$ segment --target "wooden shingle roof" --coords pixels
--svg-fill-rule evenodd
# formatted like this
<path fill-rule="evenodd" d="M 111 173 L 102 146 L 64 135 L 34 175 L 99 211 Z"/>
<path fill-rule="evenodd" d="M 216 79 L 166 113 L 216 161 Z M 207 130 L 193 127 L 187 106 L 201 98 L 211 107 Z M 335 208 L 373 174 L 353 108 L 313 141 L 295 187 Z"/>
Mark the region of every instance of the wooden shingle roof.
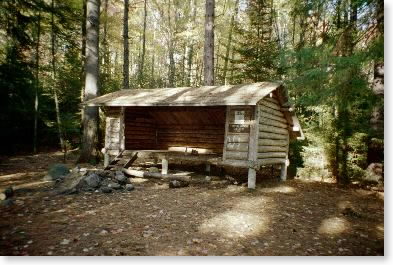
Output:
<path fill-rule="evenodd" d="M 190 87 L 169 88 L 149 89 L 132 89 L 122 90 L 104 95 L 85 102 L 83 105 L 92 106 L 214 106 L 237 105 L 255 105 L 263 98 L 281 86 L 281 84 L 272 82 L 262 82 L 250 84 L 215 86 L 205 86 L 196 88 Z"/>

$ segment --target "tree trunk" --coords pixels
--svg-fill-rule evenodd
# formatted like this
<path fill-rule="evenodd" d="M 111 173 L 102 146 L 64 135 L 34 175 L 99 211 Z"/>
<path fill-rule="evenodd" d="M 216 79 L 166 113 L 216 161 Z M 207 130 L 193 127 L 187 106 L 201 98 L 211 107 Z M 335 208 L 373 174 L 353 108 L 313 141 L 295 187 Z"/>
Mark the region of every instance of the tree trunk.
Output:
<path fill-rule="evenodd" d="M 144 3 L 144 21 L 143 25 L 142 44 L 142 51 L 140 59 L 139 75 L 138 80 L 139 78 L 139 86 L 142 87 L 144 86 L 143 78 L 144 64 L 145 57 L 146 43 L 146 35 L 147 17 L 147 0 L 145 0 Z"/>
<path fill-rule="evenodd" d="M 99 95 L 99 24 L 100 4 L 100 0 L 87 0 L 86 39 L 86 61 L 85 70 L 86 74 L 85 83 L 85 90 L 84 101 L 92 99 Z M 97 149 L 98 141 L 98 125 L 99 119 L 98 114 L 98 107 L 84 106 L 82 147 L 79 159 L 79 162 L 90 162 L 93 157 L 98 155 Z"/>
<path fill-rule="evenodd" d="M 123 89 L 129 89 L 129 45 L 128 26 L 128 22 L 129 4 L 129 0 L 124 0 L 124 6 L 123 27 L 123 45 L 124 51 L 123 60 L 124 58 L 123 65 Z"/>
<path fill-rule="evenodd" d="M 215 0 L 206 0 L 205 11 L 205 32 L 204 55 L 204 85 L 208 86 L 210 85 L 214 85 L 214 20 Z"/>
<path fill-rule="evenodd" d="M 52 65 L 52 70 L 53 88 L 52 86 L 55 105 L 56 118 L 57 124 L 57 128 L 59 137 L 60 145 L 61 148 L 64 153 L 66 152 L 65 144 L 62 130 L 62 126 L 60 114 L 59 104 L 57 92 L 56 75 L 56 63 L 55 36 L 55 24 L 54 22 L 55 0 L 52 0 L 51 3 L 51 43 Z"/>
<path fill-rule="evenodd" d="M 169 0 L 168 5 L 167 13 L 168 21 L 169 41 L 168 53 L 169 57 L 169 76 L 168 80 L 169 84 L 168 83 L 169 87 L 174 87 L 175 85 L 175 69 L 174 50 L 174 39 L 172 27 L 170 9 L 171 11 L 171 0 Z"/>
<path fill-rule="evenodd" d="M 233 13 L 231 17 L 230 28 L 229 27 L 228 39 L 226 47 L 226 52 L 224 60 L 223 75 L 222 79 L 225 85 L 227 84 L 227 77 L 228 64 L 230 53 L 231 46 L 232 42 L 232 37 L 235 19 L 236 15 L 237 17 L 238 9 L 238 4 L 239 0 L 236 0 L 235 4 L 235 8 Z"/>
<path fill-rule="evenodd" d="M 105 0 L 104 5 L 104 12 L 103 10 L 104 16 L 104 20 L 103 39 L 103 67 L 104 67 L 103 71 L 105 79 L 107 80 L 110 74 L 110 57 L 108 43 L 108 0 Z"/>
<path fill-rule="evenodd" d="M 84 82 L 81 81 L 85 80 L 85 78 L 86 52 L 86 30 L 87 10 L 87 5 L 86 1 L 88 0 L 83 0 L 83 16 L 81 30 L 82 28 L 82 48 L 81 53 L 83 64 L 83 66 L 81 70 L 81 74 L 80 79 L 82 84 L 80 97 L 80 101 L 83 102 L 84 100 L 84 94 L 85 86 Z M 83 132 L 83 119 L 84 112 L 82 109 L 81 114 L 81 129 Z"/>
<path fill-rule="evenodd" d="M 37 141 L 38 121 L 38 117 L 39 97 L 39 57 L 40 59 L 39 52 L 40 44 L 41 24 L 41 15 L 39 12 L 38 16 L 37 29 L 36 51 L 35 80 L 35 94 L 34 115 L 34 122 L 33 143 L 33 152 L 36 153 L 37 151 Z"/>

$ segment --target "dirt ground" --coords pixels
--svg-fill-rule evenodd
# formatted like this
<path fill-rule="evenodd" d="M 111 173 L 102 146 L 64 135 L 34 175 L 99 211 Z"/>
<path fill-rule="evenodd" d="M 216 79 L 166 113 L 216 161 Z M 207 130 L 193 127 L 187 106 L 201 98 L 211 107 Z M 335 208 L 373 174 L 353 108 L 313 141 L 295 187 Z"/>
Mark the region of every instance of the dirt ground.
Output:
<path fill-rule="evenodd" d="M 240 185 L 233 185 L 223 180 L 176 189 L 169 189 L 166 183 L 133 179 L 134 191 L 121 191 L 107 194 L 94 192 L 69 195 L 54 195 L 51 189 L 52 183 L 41 180 L 49 165 L 63 161 L 61 153 L 54 152 L 35 155 L 4 158 L 0 160 L 0 190 L 13 185 L 17 191 L 14 197 L 15 204 L 11 206 L 0 206 L 0 255 L 384 255 L 384 193 L 351 188 L 339 188 L 335 184 L 292 180 L 285 182 L 261 181 L 254 192 Z"/>

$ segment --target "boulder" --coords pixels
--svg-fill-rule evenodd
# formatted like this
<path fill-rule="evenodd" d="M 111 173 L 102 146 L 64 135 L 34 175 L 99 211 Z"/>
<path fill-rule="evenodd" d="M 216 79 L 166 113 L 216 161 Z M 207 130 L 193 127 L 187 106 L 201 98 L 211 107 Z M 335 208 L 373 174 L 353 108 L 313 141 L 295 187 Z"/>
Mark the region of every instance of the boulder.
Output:
<path fill-rule="evenodd" d="M 9 187 L 4 190 L 4 195 L 6 196 L 6 200 L 7 199 L 13 196 L 14 195 L 14 191 L 12 187 Z"/>
<path fill-rule="evenodd" d="M 96 188 L 100 186 L 100 182 L 101 182 L 100 178 L 97 174 L 93 173 L 92 173 L 88 175 L 84 180 L 87 185 L 92 188 Z"/>
<path fill-rule="evenodd" d="M 104 186 L 100 188 L 101 192 L 106 193 L 111 193 L 112 191 L 113 190 L 109 187 L 104 187 Z"/>
<path fill-rule="evenodd" d="M 383 182 L 383 164 L 381 163 L 372 163 L 367 167 L 366 171 L 365 176 L 363 180 L 367 182 L 375 183 L 379 183 Z"/>
<path fill-rule="evenodd" d="M 112 182 L 108 184 L 108 187 L 116 190 L 119 189 L 121 189 L 121 185 L 117 183 L 113 182 Z"/>
<path fill-rule="evenodd" d="M 126 184 L 128 179 L 124 174 L 122 171 L 116 171 L 115 179 L 116 179 L 118 183 L 122 185 Z"/>
<path fill-rule="evenodd" d="M 69 168 L 66 165 L 62 164 L 53 164 L 55 165 L 51 165 L 48 171 L 48 176 L 47 174 L 46 179 L 51 180 L 59 180 L 64 179 L 64 177 L 68 175 L 70 172 Z"/>
<path fill-rule="evenodd" d="M 149 167 L 148 170 L 148 172 L 153 173 L 159 173 L 160 171 L 160 169 L 156 167 Z"/>
<path fill-rule="evenodd" d="M 131 191 L 135 189 L 135 187 L 131 184 L 126 184 L 125 187 L 127 191 Z"/>
<path fill-rule="evenodd" d="M 7 207 L 9 207 L 13 205 L 14 205 L 14 201 L 11 199 L 6 199 L 2 201 L 1 201 L 0 205 Z"/>
<path fill-rule="evenodd" d="M 177 180 L 173 180 L 169 182 L 169 188 L 178 188 L 185 187 L 189 186 L 189 183 L 187 182 L 179 181 Z"/>

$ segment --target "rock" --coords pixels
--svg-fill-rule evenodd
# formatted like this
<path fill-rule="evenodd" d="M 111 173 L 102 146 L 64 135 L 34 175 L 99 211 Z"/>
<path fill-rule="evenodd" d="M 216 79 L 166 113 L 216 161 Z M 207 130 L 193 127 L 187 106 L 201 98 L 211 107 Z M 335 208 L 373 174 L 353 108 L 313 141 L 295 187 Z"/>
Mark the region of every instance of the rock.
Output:
<path fill-rule="evenodd" d="M 148 170 L 150 173 L 158 173 L 161 171 L 156 167 L 149 167 Z"/>
<path fill-rule="evenodd" d="M 116 171 L 115 179 L 119 182 L 118 183 L 123 185 L 127 183 L 128 178 L 124 175 L 124 173 L 120 171 Z"/>
<path fill-rule="evenodd" d="M 108 184 L 108 187 L 116 190 L 121 189 L 121 185 L 117 183 L 112 182 Z"/>
<path fill-rule="evenodd" d="M 71 241 L 67 239 L 63 239 L 60 243 L 62 245 L 68 245 L 70 242 Z"/>
<path fill-rule="evenodd" d="M 125 187 L 127 191 L 131 191 L 135 189 L 135 187 L 131 184 L 126 184 Z"/>
<path fill-rule="evenodd" d="M 177 180 L 173 180 L 169 182 L 169 188 L 178 188 L 185 187 L 189 186 L 189 183 L 187 182 L 179 181 Z"/>
<path fill-rule="evenodd" d="M 2 201 L 6 199 L 6 195 L 4 193 L 0 193 L 0 201 Z"/>
<path fill-rule="evenodd" d="M 9 187 L 4 190 L 4 195 L 5 193 L 6 199 L 7 199 L 13 196 L 14 195 L 14 191 L 12 187 Z"/>
<path fill-rule="evenodd" d="M 6 207 L 10 207 L 10 206 L 14 205 L 14 201 L 11 199 L 4 199 L 6 200 L 1 201 L 1 205 Z"/>
<path fill-rule="evenodd" d="M 65 178 L 70 172 L 70 171 L 66 165 L 62 164 L 53 164 L 55 165 L 51 165 L 48 171 L 48 176 L 47 174 L 46 179 L 55 180 L 60 180 Z"/>
<path fill-rule="evenodd" d="M 100 188 L 101 192 L 106 193 L 111 193 L 112 191 L 113 190 L 109 187 L 107 187 L 103 186 L 102 188 L 101 186 L 101 190 Z"/>
<path fill-rule="evenodd" d="M 366 182 L 376 183 L 380 183 L 383 182 L 383 164 L 381 163 L 372 163 L 367 167 L 365 176 L 363 180 Z"/>
<path fill-rule="evenodd" d="M 87 185 L 92 188 L 96 188 L 100 186 L 100 181 L 101 181 L 99 176 L 97 174 L 93 173 L 90 174 L 84 179 Z"/>

